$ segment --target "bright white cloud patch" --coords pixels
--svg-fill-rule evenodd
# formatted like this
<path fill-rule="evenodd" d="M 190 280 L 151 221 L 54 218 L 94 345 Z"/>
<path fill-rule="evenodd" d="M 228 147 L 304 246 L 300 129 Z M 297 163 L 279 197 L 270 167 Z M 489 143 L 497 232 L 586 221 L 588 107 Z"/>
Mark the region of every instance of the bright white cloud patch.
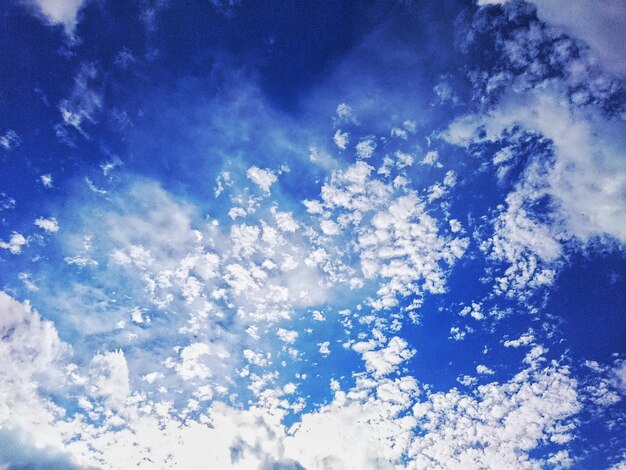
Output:
<path fill-rule="evenodd" d="M 45 174 L 40 176 L 41 183 L 42 183 L 44 187 L 49 188 L 51 188 L 53 185 L 53 179 L 51 175 L 49 174 Z"/>
<path fill-rule="evenodd" d="M 249 179 L 260 187 L 264 192 L 269 193 L 271 185 L 276 182 L 277 178 L 275 174 L 271 170 L 267 169 L 261 169 L 255 166 L 248 168 L 247 175 L 248 179 Z"/>
<path fill-rule="evenodd" d="M 479 387 L 477 397 L 466 396 L 455 390 L 445 393 L 430 394 L 427 402 L 416 404 L 412 411 L 427 432 L 412 443 L 410 453 L 417 468 L 539 468 L 547 463 L 529 457 L 527 453 L 546 440 L 562 444 L 574 439 L 570 431 L 572 427 L 567 420 L 579 410 L 575 381 L 569 377 L 567 369 L 549 368 L 539 372 L 521 373 L 510 382 L 501 385 L 494 383 Z M 571 462 L 566 453 L 560 457 Z"/>
<path fill-rule="evenodd" d="M 48 218 L 40 217 L 35 220 L 34 224 L 40 228 L 47 232 L 53 233 L 59 231 L 59 224 L 55 218 Z"/>
<path fill-rule="evenodd" d="M 28 239 L 21 234 L 13 231 L 8 241 L 4 241 L 0 240 L 0 248 L 7 250 L 13 254 L 20 254 L 24 246 L 28 244 Z"/>
<path fill-rule="evenodd" d="M 62 411 L 49 400 L 39 395 L 39 389 L 58 389 L 66 380 L 63 360 L 71 349 L 59 339 L 55 326 L 35 312 L 28 302 L 19 302 L 4 292 L 0 292 L 0 360 L 3 365 L 0 371 L 0 394 L 3 398 L 3 405 L 0 409 L 0 429 L 13 429 L 16 434 L 24 433 L 30 435 L 30 442 L 37 447 L 49 446 L 57 451 L 62 448 L 63 439 L 59 427 L 55 428 L 55 422 L 62 417 Z"/>
<path fill-rule="evenodd" d="M 43 14 L 46 20 L 53 24 L 62 24 L 66 33 L 70 36 L 73 35 L 78 19 L 78 14 L 85 0 L 31 0 L 32 4 Z"/>
<path fill-rule="evenodd" d="M 104 398 L 108 406 L 115 409 L 122 407 L 130 392 L 128 373 L 128 367 L 123 352 L 119 350 L 117 351 L 109 352 L 98 354 L 92 358 L 90 365 L 90 392 L 92 396 Z"/>

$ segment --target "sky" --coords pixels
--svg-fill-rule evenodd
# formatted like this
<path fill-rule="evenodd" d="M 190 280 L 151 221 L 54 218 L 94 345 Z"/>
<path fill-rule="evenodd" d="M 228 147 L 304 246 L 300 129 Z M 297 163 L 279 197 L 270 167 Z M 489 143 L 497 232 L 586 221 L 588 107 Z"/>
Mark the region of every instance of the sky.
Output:
<path fill-rule="evenodd" d="M 230 0 L 6 0 L 0 8 L 0 469 L 242 469 L 246 470 L 553 469 L 626 469 L 626 53 L 626 3 L 622 0 L 270 1 Z"/>

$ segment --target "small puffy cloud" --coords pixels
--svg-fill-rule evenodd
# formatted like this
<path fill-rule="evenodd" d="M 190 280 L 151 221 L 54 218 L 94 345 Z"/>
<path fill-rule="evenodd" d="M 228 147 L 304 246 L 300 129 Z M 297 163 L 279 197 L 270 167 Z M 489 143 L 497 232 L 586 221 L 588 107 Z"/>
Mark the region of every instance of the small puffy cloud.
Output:
<path fill-rule="evenodd" d="M 401 151 L 397 151 L 395 154 L 396 160 L 396 165 L 398 168 L 402 168 L 413 165 L 414 161 L 414 160 L 413 156 L 407 153 Z"/>
<path fill-rule="evenodd" d="M 374 376 L 378 377 L 390 374 L 397 369 L 398 366 L 412 357 L 416 352 L 411 350 L 407 342 L 403 339 L 397 336 L 390 339 L 386 347 L 375 350 L 365 351 L 362 356 L 365 362 L 367 370 L 373 373 Z"/>
<path fill-rule="evenodd" d="M 329 348 L 330 342 L 328 341 L 323 342 L 318 344 L 320 354 L 321 354 L 324 356 L 328 356 L 331 352 Z"/>
<path fill-rule="evenodd" d="M 486 366 L 482 364 L 478 364 L 480 365 L 476 366 L 476 371 L 478 374 L 487 375 L 494 375 L 495 373 L 493 370 Z"/>
<path fill-rule="evenodd" d="M 344 103 L 340 103 L 336 108 L 336 112 L 337 116 L 341 119 L 346 119 L 352 116 L 352 109 L 348 104 Z"/>
<path fill-rule="evenodd" d="M 188 380 L 196 378 L 205 379 L 211 376 L 211 371 L 208 365 L 204 363 L 204 361 L 212 350 L 209 345 L 202 343 L 192 343 L 184 348 L 181 353 L 182 362 L 175 367 L 178 373 L 183 379 Z"/>
<path fill-rule="evenodd" d="M 277 331 L 277 335 L 280 340 L 288 344 L 293 344 L 299 336 L 297 331 L 284 329 L 285 328 L 279 328 Z"/>
<path fill-rule="evenodd" d="M 335 143 L 340 150 L 345 150 L 347 145 L 349 142 L 349 135 L 346 131 L 342 133 L 339 129 L 335 132 L 333 139 Z"/>
<path fill-rule="evenodd" d="M 368 137 L 368 138 L 361 140 L 356 146 L 357 155 L 359 158 L 366 159 L 371 158 L 376 148 L 376 143 L 372 137 Z"/>
<path fill-rule="evenodd" d="M 29 240 L 21 234 L 17 232 L 12 232 L 12 233 L 8 242 L 0 240 L 0 248 L 8 250 L 13 254 L 20 254 L 22 250 L 23 246 L 27 245 Z"/>
<path fill-rule="evenodd" d="M 287 212 L 273 211 L 274 216 L 278 227 L 281 231 L 286 232 L 294 232 L 298 229 L 299 225 L 295 220 L 292 213 Z"/>
<path fill-rule="evenodd" d="M 477 379 L 474 377 L 468 375 L 464 375 L 462 376 L 457 378 L 457 382 L 461 383 L 460 384 L 468 387 L 473 386 L 477 383 Z"/>
<path fill-rule="evenodd" d="M 20 145 L 21 140 L 18 134 L 13 130 L 8 130 L 4 135 L 0 135 L 0 146 L 7 152 L 12 150 L 16 147 Z"/>
<path fill-rule="evenodd" d="M 52 24 L 62 24 L 67 35 L 72 36 L 77 23 L 79 11 L 85 2 L 85 0 L 31 0 L 31 4 L 41 13 L 48 22 Z"/>
<path fill-rule="evenodd" d="M 462 226 L 460 222 L 459 221 L 455 219 L 450 219 L 449 222 L 450 228 L 453 233 L 457 233 L 461 231 L 462 230 Z"/>
<path fill-rule="evenodd" d="M 265 367 L 270 364 L 269 359 L 266 355 L 253 351 L 249 349 L 244 349 L 243 354 L 244 358 L 251 364 L 260 367 Z"/>
<path fill-rule="evenodd" d="M 44 187 L 49 188 L 51 188 L 53 185 L 53 179 L 51 175 L 52 174 L 45 174 L 40 176 L 40 180 Z"/>
<path fill-rule="evenodd" d="M 247 178 L 256 184 L 266 193 L 270 193 L 270 188 L 277 180 L 277 176 L 271 170 L 267 169 L 262 169 L 255 166 L 251 166 L 247 171 Z"/>
<path fill-rule="evenodd" d="M 35 220 L 34 224 L 47 232 L 52 233 L 59 231 L 59 224 L 55 218 L 48 218 L 40 217 Z"/>
<path fill-rule="evenodd" d="M 510 347 L 517 348 L 521 346 L 525 346 L 533 343 L 534 339 L 534 335 L 529 331 L 518 338 L 513 340 L 507 340 L 502 344 L 506 347 Z"/>
<path fill-rule="evenodd" d="M 436 166 L 438 163 L 439 155 L 437 151 L 429 151 L 425 156 L 421 162 L 422 164 L 432 166 Z"/>
<path fill-rule="evenodd" d="M 331 220 L 324 220 L 320 222 L 320 228 L 325 235 L 338 235 L 340 232 L 340 228 L 338 224 Z"/>
<path fill-rule="evenodd" d="M 104 398 L 108 405 L 117 409 L 121 408 L 130 393 L 129 376 L 129 372 L 125 356 L 121 350 L 97 354 L 93 357 L 90 364 L 90 392 L 92 396 Z"/>

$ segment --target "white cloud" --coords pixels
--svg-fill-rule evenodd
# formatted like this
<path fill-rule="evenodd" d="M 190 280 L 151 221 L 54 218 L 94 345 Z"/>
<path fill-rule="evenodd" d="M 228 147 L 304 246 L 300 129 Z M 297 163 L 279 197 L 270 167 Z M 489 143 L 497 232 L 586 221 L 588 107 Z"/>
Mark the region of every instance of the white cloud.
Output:
<path fill-rule="evenodd" d="M 572 438 L 573 425 L 569 420 L 579 409 L 575 381 L 569 377 L 569 369 L 554 364 L 539 370 L 539 357 L 531 359 L 529 369 L 519 372 L 510 382 L 485 384 L 469 395 L 454 389 L 448 392 L 427 392 L 421 396 L 416 380 L 411 377 L 390 378 L 386 377 L 414 354 L 403 339 L 392 337 L 383 348 L 374 341 L 360 349 L 369 374 L 357 374 L 355 386 L 343 392 L 336 380 L 333 386 L 334 398 L 328 405 L 302 415 L 300 421 L 287 430 L 281 422 L 290 404 L 286 397 L 296 393 L 298 385 L 288 381 L 276 389 L 268 388 L 275 375 L 256 376 L 253 390 L 260 401 L 246 410 L 225 405 L 217 401 L 201 411 L 198 400 L 190 400 L 185 410 L 176 409 L 171 401 L 154 401 L 130 390 L 129 371 L 124 353 L 119 351 L 97 354 L 91 361 L 88 387 L 93 398 L 104 400 L 105 409 L 81 397 L 81 413 L 104 417 L 103 425 L 99 426 L 53 420 L 53 413 L 29 385 L 30 403 L 21 397 L 16 408 L 10 410 L 10 419 L 33 434 L 38 446 L 51 446 L 50 454 L 65 449 L 82 464 L 117 469 L 139 464 L 148 454 L 152 465 L 174 465 L 192 469 L 206 466 L 207 462 L 222 468 L 261 468 L 270 464 L 282 468 L 344 468 L 355 465 L 359 468 L 438 468 L 478 467 L 501 468 L 539 467 L 545 462 L 568 462 L 567 450 L 558 449 Z M 10 354 L 2 362 L 11 366 L 0 371 L 4 378 L 17 374 L 26 385 L 38 372 L 54 373 L 56 361 L 63 356 L 64 348 L 51 324 L 42 320 L 27 304 L 21 304 L 0 293 L 0 331 L 8 340 L 0 345 L 0 354 Z M 186 380 L 198 379 L 204 384 L 197 389 L 199 400 L 211 399 L 214 393 L 205 380 L 210 377 L 209 356 L 213 354 L 206 343 L 192 343 L 181 350 L 181 361 L 172 364 Z M 557 451 L 542 458 L 528 454 L 546 439 L 557 445 Z M 243 353 L 251 363 L 264 367 L 269 355 L 248 350 Z M 143 377 L 147 386 L 165 377 L 154 371 Z M 289 342 L 295 332 L 284 331 L 282 335 Z M 478 373 L 490 373 L 488 368 L 479 366 Z M 475 382 L 465 378 L 461 381 L 470 387 Z M 187 415 L 192 410 L 199 410 L 194 417 Z M 219 353 L 212 361 L 221 361 Z M 18 407 L 27 404 L 28 410 Z"/>
<path fill-rule="evenodd" d="M 344 103 L 340 103 L 336 108 L 336 112 L 337 116 L 341 119 L 346 119 L 352 116 L 352 109 L 348 104 Z"/>
<path fill-rule="evenodd" d="M 439 155 L 437 151 L 435 150 L 433 151 L 429 151 L 425 156 L 421 162 L 422 164 L 432 166 L 437 166 L 438 164 Z"/>
<path fill-rule="evenodd" d="M 617 364 L 613 371 L 617 380 L 618 386 L 624 395 L 626 395 L 626 361 L 622 361 Z"/>
<path fill-rule="evenodd" d="M 480 365 L 476 366 L 476 371 L 478 374 L 487 375 L 494 375 L 495 373 L 493 370 L 486 366 L 482 364 L 478 364 Z"/>
<path fill-rule="evenodd" d="M 12 233 L 8 242 L 0 240 L 0 248 L 8 250 L 13 254 L 20 254 L 24 246 L 28 244 L 28 239 L 21 234 L 17 232 L 12 232 Z"/>
<path fill-rule="evenodd" d="M 510 347 L 517 348 L 521 346 L 525 346 L 530 344 L 535 340 L 534 336 L 531 331 L 530 331 L 520 336 L 518 339 L 512 340 L 507 340 L 502 344 L 506 347 Z"/>
<path fill-rule="evenodd" d="M 626 191 L 626 169 L 623 156 L 624 138 L 623 125 L 606 121 L 596 115 L 586 115 L 584 119 L 571 113 L 555 92 L 542 91 L 522 94 L 510 94 L 492 111 L 483 116 L 471 115 L 456 120 L 449 128 L 444 137 L 452 143 L 463 145 L 484 140 L 474 135 L 479 126 L 484 126 L 486 133 L 485 139 L 496 140 L 504 130 L 519 124 L 528 130 L 537 132 L 553 141 L 555 150 L 555 163 L 545 171 L 526 171 L 526 185 L 553 196 L 557 201 L 571 233 L 583 240 L 596 236 L 609 235 L 626 243 L 626 227 L 618 222 L 626 217 L 626 202 L 620 195 Z M 554 244 L 548 242 L 552 257 Z"/>
<path fill-rule="evenodd" d="M 323 342 L 318 344 L 320 354 L 324 356 L 328 356 L 331 352 L 329 348 L 330 342 L 328 341 Z"/>
<path fill-rule="evenodd" d="M 376 143 L 372 137 L 368 137 L 360 141 L 356 146 L 357 155 L 359 158 L 366 159 L 371 158 L 376 148 Z"/>
<path fill-rule="evenodd" d="M 0 408 L 0 428 L 14 429 L 16 433 L 22 431 L 29 436 L 30 443 L 36 447 L 52 446 L 58 449 L 62 448 L 62 441 L 59 430 L 53 430 L 53 423 L 62 417 L 62 412 L 48 400 L 38 395 L 40 390 L 59 389 L 65 382 L 64 360 L 70 352 L 69 347 L 60 340 L 54 324 L 41 318 L 28 302 L 19 302 L 3 292 L 0 292 L 0 362 L 0 394 L 3 398 Z"/>
<path fill-rule="evenodd" d="M 614 73 L 622 75 L 626 74 L 626 57 L 623 49 L 620 45 L 626 43 L 626 4 L 621 0 L 603 0 L 600 6 L 585 0 L 530 0 L 536 6 L 539 19 L 549 24 L 561 27 L 575 38 L 581 39 L 589 45 L 594 55 L 606 69 Z M 478 5 L 495 4 L 504 4 L 507 0 L 479 0 Z"/>
<path fill-rule="evenodd" d="M 45 174 L 40 176 L 41 183 L 42 183 L 44 187 L 49 188 L 51 188 L 53 185 L 53 179 L 51 175 L 49 174 Z"/>
<path fill-rule="evenodd" d="M 209 345 L 202 343 L 192 343 L 184 348 L 180 354 L 182 361 L 176 368 L 177 371 L 184 380 L 188 380 L 194 378 L 205 379 L 211 376 L 212 372 L 208 365 L 201 360 L 211 353 L 211 349 Z"/>
<path fill-rule="evenodd" d="M 78 13 L 85 2 L 85 0 L 31 0 L 33 5 L 38 8 L 41 13 L 45 16 L 46 20 L 53 24 L 63 24 L 65 32 L 69 36 L 73 35 L 78 19 Z"/>
<path fill-rule="evenodd" d="M 383 380 L 378 382 L 358 381 L 356 387 L 346 393 L 338 390 L 332 403 L 316 412 L 306 414 L 290 431 L 284 442 L 286 456 L 298 462 L 305 468 L 315 469 L 322 468 L 337 470 L 345 468 L 380 469 L 389 470 L 400 467 L 403 454 L 412 437 L 412 430 L 416 423 L 415 419 L 410 416 L 401 416 L 412 399 L 419 392 L 415 380 L 409 377 L 393 380 Z"/>
<path fill-rule="evenodd" d="M 59 229 L 59 224 L 55 218 L 48 218 L 40 217 L 35 220 L 34 224 L 39 227 L 45 231 L 51 233 L 56 233 Z"/>
<path fill-rule="evenodd" d="M 7 152 L 12 150 L 16 147 L 20 145 L 21 141 L 20 137 L 15 131 L 10 129 L 4 135 L 0 135 L 0 146 Z"/>
<path fill-rule="evenodd" d="M 247 171 L 247 177 L 256 184 L 266 193 L 270 193 L 270 186 L 277 181 L 277 177 L 271 170 L 267 169 L 262 169 L 255 166 L 251 166 Z"/>
<path fill-rule="evenodd" d="M 419 296 L 426 292 L 441 293 L 445 290 L 445 265 L 451 265 L 462 256 L 468 243 L 466 238 L 447 238 L 439 233 L 436 220 L 428 214 L 426 203 L 420 199 L 415 191 L 408 189 L 403 185 L 395 185 L 371 176 L 375 168 L 361 160 L 345 169 L 335 171 L 321 189 L 321 202 L 305 201 L 309 213 L 319 216 L 320 229 L 324 235 L 350 237 L 358 243 L 348 243 L 358 257 L 362 274 L 367 279 L 376 280 L 380 282 L 375 298 L 368 299 L 368 303 L 377 310 L 392 308 L 398 304 L 400 298 L 412 294 Z"/>
<path fill-rule="evenodd" d="M 555 443 L 564 443 L 573 438 L 568 420 L 580 410 L 576 389 L 576 381 L 569 377 L 569 369 L 549 367 L 539 372 L 522 371 L 509 382 L 503 384 L 493 383 L 478 387 L 476 396 L 465 395 L 454 389 L 449 392 L 428 394 L 428 399 L 415 405 L 413 411 L 424 433 L 416 438 L 411 444 L 409 455 L 415 468 L 435 468 L 440 469 L 463 468 L 541 468 L 545 465 L 540 458 L 530 457 L 529 453 L 547 439 Z"/>
<path fill-rule="evenodd" d="M 299 335 L 297 331 L 284 329 L 285 328 L 279 328 L 277 331 L 277 335 L 281 341 L 282 341 L 288 344 L 292 344 L 295 342 Z"/>
<path fill-rule="evenodd" d="M 81 268 L 88 266 L 92 266 L 94 267 L 100 264 L 95 260 L 83 255 L 77 255 L 70 257 L 65 257 L 64 260 L 67 264 L 79 266 Z"/>
<path fill-rule="evenodd" d="M 121 350 L 97 354 L 93 357 L 90 364 L 90 392 L 92 396 L 104 398 L 108 406 L 114 409 L 119 409 L 123 406 L 130 393 L 129 376 L 129 371 L 125 356 Z"/>
<path fill-rule="evenodd" d="M 21 429 L 0 429 L 0 461 L 3 468 L 40 468 L 50 470 L 80 470 L 84 468 L 77 464 L 73 459 L 71 455 L 53 446 L 37 446 L 33 444 L 31 435 Z"/>
<path fill-rule="evenodd" d="M 372 373 L 376 377 L 385 376 L 395 371 L 399 365 L 411 358 L 416 352 L 410 349 L 408 343 L 403 339 L 399 337 L 394 337 L 389 340 L 387 345 L 383 348 L 365 351 L 362 355 L 367 370 Z"/>
<path fill-rule="evenodd" d="M 333 139 L 335 143 L 340 150 L 345 150 L 347 145 L 349 142 L 349 136 L 347 132 L 343 132 L 343 133 L 338 129 L 334 135 Z"/>

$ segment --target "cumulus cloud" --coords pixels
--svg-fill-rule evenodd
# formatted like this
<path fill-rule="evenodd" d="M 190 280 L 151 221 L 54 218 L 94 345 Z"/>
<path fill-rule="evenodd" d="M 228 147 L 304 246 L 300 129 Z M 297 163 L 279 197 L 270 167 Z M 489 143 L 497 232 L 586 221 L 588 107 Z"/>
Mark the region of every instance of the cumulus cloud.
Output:
<path fill-rule="evenodd" d="M 367 159 L 372 157 L 376 148 L 376 143 L 372 137 L 367 138 L 362 140 L 356 145 L 356 149 L 358 157 L 363 159 Z"/>
<path fill-rule="evenodd" d="M 568 369 L 550 367 L 535 373 L 522 372 L 505 384 L 493 383 L 478 387 L 477 396 L 471 397 L 456 390 L 429 394 L 428 400 L 417 404 L 413 408 L 413 412 L 426 432 L 411 443 L 410 455 L 416 468 L 540 468 L 545 464 L 545 460 L 530 457 L 529 452 L 539 447 L 546 439 L 559 444 L 566 443 L 572 439 L 570 419 L 580 408 L 575 380 L 570 377 Z"/>
<path fill-rule="evenodd" d="M 51 233 L 56 233 L 59 229 L 59 224 L 55 218 L 48 218 L 40 217 L 35 220 L 34 224 L 45 231 Z"/>
<path fill-rule="evenodd" d="M 78 21 L 78 15 L 80 10 L 84 4 L 86 0 L 29 0 L 33 7 L 51 24 L 62 24 L 67 35 L 72 37 Z"/>
<path fill-rule="evenodd" d="M 56 390 L 65 383 L 65 361 L 70 351 L 69 347 L 61 341 L 53 323 L 43 319 L 31 306 L 28 301 L 21 303 L 4 292 L 0 292 L 0 362 L 2 366 L 0 373 L 0 394 L 3 398 L 3 405 L 0 409 L 0 429 L 14 429 L 14 438 L 20 440 L 27 437 L 31 445 L 43 451 L 45 447 L 62 449 L 62 437 L 59 429 L 54 429 L 53 423 L 62 416 L 62 411 L 49 400 L 40 396 L 38 391 L 45 388 Z M 32 452 L 32 459 L 43 458 L 43 454 L 37 457 L 35 449 L 24 447 L 24 453 Z M 7 456 L 0 453 L 0 457 L 10 459 L 15 457 Z M 51 458 L 56 455 L 51 451 Z"/>
<path fill-rule="evenodd" d="M 42 185 L 47 188 L 51 188 L 53 185 L 53 178 L 51 174 L 43 174 L 45 175 L 41 175 L 40 178 Z"/>
<path fill-rule="evenodd" d="M 306 414 L 301 421 L 290 430 L 290 434 L 284 441 L 286 456 L 301 463 L 304 468 L 324 468 L 337 469 L 354 467 L 359 468 L 393 469 L 400 465 L 405 450 L 412 437 L 412 429 L 415 425 L 415 418 L 402 415 L 418 391 L 416 381 L 408 376 L 394 380 L 384 380 L 379 383 L 362 380 L 352 389 L 346 393 L 341 391 L 336 392 L 333 402 L 317 412 Z"/>
<path fill-rule="evenodd" d="M 341 130 L 337 130 L 335 134 L 334 135 L 333 139 L 335 143 L 340 150 L 345 150 L 349 141 L 349 136 L 347 132 L 341 132 Z"/>
<path fill-rule="evenodd" d="M 391 308 L 397 305 L 400 298 L 413 294 L 420 296 L 426 292 L 435 294 L 444 292 L 445 280 L 444 265 L 451 265 L 462 256 L 467 245 L 467 240 L 462 238 L 447 238 L 439 234 L 436 220 L 428 214 L 425 203 L 415 192 L 374 177 L 374 167 L 361 160 L 343 170 L 335 171 L 321 189 L 321 201 L 305 201 L 308 211 L 319 217 L 321 231 L 326 235 L 352 235 L 358 241 L 354 247 L 360 260 L 360 269 L 366 279 L 380 279 L 384 281 L 377 290 L 376 298 L 371 300 L 371 305 L 378 310 Z"/>
<path fill-rule="evenodd" d="M 91 379 L 90 391 L 93 396 L 103 398 L 111 408 L 118 408 L 122 407 L 130 392 L 128 373 L 128 368 L 124 354 L 121 350 L 108 352 L 95 355 L 92 359 L 90 365 L 90 381 Z"/>
<path fill-rule="evenodd" d="M 409 359 L 414 355 L 415 351 L 411 350 L 407 342 L 401 338 L 397 337 L 393 337 L 389 341 L 387 345 L 383 348 L 363 352 L 362 356 L 366 366 L 366 369 L 374 374 L 374 376 L 382 376 L 387 375 L 396 370 L 398 366 Z"/>
<path fill-rule="evenodd" d="M 277 178 L 275 174 L 271 170 L 267 169 L 263 169 L 253 166 L 248 169 L 247 174 L 248 179 L 249 179 L 256 184 L 266 193 L 270 193 L 270 188 L 272 184 L 276 182 Z"/>
<path fill-rule="evenodd" d="M 28 244 L 28 239 L 21 234 L 17 232 L 13 232 L 7 242 L 0 240 L 0 248 L 7 250 L 13 254 L 20 254 L 24 246 Z"/>

